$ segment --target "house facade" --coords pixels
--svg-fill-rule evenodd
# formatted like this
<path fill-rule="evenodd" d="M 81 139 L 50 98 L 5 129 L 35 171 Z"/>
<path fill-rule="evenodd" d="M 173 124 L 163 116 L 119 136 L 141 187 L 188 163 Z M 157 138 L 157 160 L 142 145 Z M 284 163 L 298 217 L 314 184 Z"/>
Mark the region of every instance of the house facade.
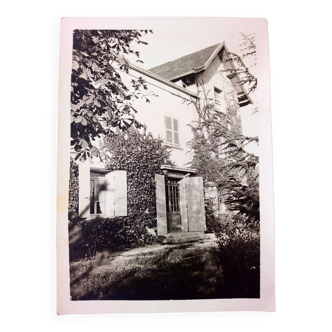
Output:
<path fill-rule="evenodd" d="M 234 74 L 234 65 L 227 57 L 227 47 L 225 43 L 221 43 L 147 70 L 129 64 L 130 69 L 129 73 L 121 73 L 121 77 L 125 84 L 134 78 L 143 77 L 147 84 L 151 93 L 149 104 L 144 99 L 135 101 L 134 106 L 137 111 L 136 119 L 145 126 L 154 137 L 161 137 L 165 145 L 171 149 L 171 158 L 176 166 L 162 165 L 160 174 L 155 174 L 156 188 L 157 234 L 166 236 L 174 234 L 181 234 L 188 238 L 203 234 L 206 229 L 206 224 L 204 202 L 203 179 L 196 176 L 196 171 L 189 167 L 192 157 L 190 149 L 187 143 L 193 138 L 192 130 L 188 125 L 199 121 L 199 110 L 207 103 L 214 105 L 216 112 L 227 113 L 227 108 L 231 105 L 247 106 L 251 101 L 244 88 L 239 84 L 239 77 Z M 127 171 L 121 170 L 110 172 L 106 169 L 104 164 L 97 160 L 92 163 L 86 162 L 79 165 L 79 213 L 82 218 L 88 218 L 100 215 L 108 218 L 127 216 Z"/>

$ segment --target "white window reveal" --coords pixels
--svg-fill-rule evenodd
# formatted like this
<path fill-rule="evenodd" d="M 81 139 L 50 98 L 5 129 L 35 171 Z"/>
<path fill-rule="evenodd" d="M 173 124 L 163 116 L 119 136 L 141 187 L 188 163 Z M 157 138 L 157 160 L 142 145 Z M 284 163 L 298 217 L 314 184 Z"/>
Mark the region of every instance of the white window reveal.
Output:
<path fill-rule="evenodd" d="M 179 126 L 178 121 L 177 119 L 166 116 L 165 115 L 165 119 L 166 137 L 166 144 L 172 145 L 175 146 L 180 146 L 179 139 Z"/>

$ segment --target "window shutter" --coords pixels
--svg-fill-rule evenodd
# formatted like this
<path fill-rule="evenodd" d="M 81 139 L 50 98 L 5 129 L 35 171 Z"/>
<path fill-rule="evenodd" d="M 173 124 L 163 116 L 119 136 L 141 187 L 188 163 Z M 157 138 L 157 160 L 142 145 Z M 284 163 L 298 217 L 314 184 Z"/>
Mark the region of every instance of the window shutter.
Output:
<path fill-rule="evenodd" d="M 157 221 L 157 229 L 158 235 L 166 235 L 167 233 L 167 217 L 166 208 L 165 187 L 165 176 L 163 175 L 155 174 L 156 186 L 156 199 Z"/>
<path fill-rule="evenodd" d="M 166 142 L 171 144 L 173 143 L 172 136 L 172 131 L 170 131 L 166 130 Z"/>
<path fill-rule="evenodd" d="M 166 135 L 166 143 L 174 144 L 173 143 L 172 126 L 172 121 L 171 117 L 169 117 L 165 116 Z"/>
<path fill-rule="evenodd" d="M 172 126 L 171 119 L 170 117 L 165 116 L 166 129 L 172 130 Z"/>
<path fill-rule="evenodd" d="M 179 145 L 179 138 L 178 133 L 174 132 L 174 143 L 175 145 Z"/>
<path fill-rule="evenodd" d="M 127 216 L 127 171 L 118 170 L 106 174 L 106 178 L 107 184 L 105 196 L 105 211 L 102 211 L 105 216 L 109 218 L 120 216 Z"/>
<path fill-rule="evenodd" d="M 173 118 L 173 122 L 174 136 L 174 143 L 175 145 L 179 145 L 179 141 L 178 126 L 178 120 L 174 119 Z"/>
<path fill-rule="evenodd" d="M 175 132 L 178 132 L 178 120 L 174 119 L 173 119 L 173 127 Z"/>
<path fill-rule="evenodd" d="M 81 218 L 86 218 L 90 217 L 90 165 L 86 163 L 85 164 L 79 165 L 79 214 Z"/>
<path fill-rule="evenodd" d="M 186 186 L 185 182 L 186 178 L 185 178 L 179 181 L 179 202 L 180 206 L 181 222 L 181 227 L 182 231 L 187 232 L 188 232 L 188 219 L 187 200 Z"/>
<path fill-rule="evenodd" d="M 117 170 L 119 171 L 114 171 L 115 181 L 115 216 L 127 216 L 127 172 L 123 170 Z"/>
<path fill-rule="evenodd" d="M 184 178 L 186 187 L 187 201 L 188 212 L 189 228 L 189 232 L 198 231 L 205 231 L 206 229 L 205 209 L 204 202 L 203 181 L 202 177 L 192 177 Z"/>

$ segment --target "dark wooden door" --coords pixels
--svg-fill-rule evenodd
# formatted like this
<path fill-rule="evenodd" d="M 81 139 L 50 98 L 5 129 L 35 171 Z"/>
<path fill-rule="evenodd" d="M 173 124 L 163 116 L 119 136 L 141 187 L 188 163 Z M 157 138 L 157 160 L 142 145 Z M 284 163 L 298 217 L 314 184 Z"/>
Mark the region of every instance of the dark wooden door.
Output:
<path fill-rule="evenodd" d="M 166 180 L 166 202 L 167 216 L 167 220 L 168 232 L 174 232 L 181 231 L 181 218 L 179 204 L 179 190 L 178 181 L 170 178 L 169 178 L 167 179 Z"/>

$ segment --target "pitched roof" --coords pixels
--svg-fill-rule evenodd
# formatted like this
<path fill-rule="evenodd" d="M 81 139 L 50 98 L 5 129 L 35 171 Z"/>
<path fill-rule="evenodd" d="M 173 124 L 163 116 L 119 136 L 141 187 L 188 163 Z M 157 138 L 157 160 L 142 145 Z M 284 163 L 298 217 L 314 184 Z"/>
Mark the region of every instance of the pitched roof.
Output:
<path fill-rule="evenodd" d="M 217 44 L 193 53 L 174 60 L 152 68 L 147 70 L 162 77 L 169 80 L 172 80 L 176 78 L 182 77 L 186 75 L 194 72 L 199 68 L 203 67 L 221 44 Z"/>
<path fill-rule="evenodd" d="M 225 43 L 220 43 L 182 57 L 147 70 L 149 72 L 158 76 L 164 79 L 175 82 L 178 79 L 191 74 L 200 72 L 206 69 L 217 55 L 223 47 L 228 53 L 228 49 Z M 240 81 L 237 73 L 234 77 L 229 77 L 233 84 L 238 95 L 239 103 L 240 107 L 245 106 L 250 103 L 254 103 L 248 95 L 244 86 L 238 83 Z M 225 63 L 228 69 L 235 69 L 233 62 L 228 62 L 230 63 Z"/>

